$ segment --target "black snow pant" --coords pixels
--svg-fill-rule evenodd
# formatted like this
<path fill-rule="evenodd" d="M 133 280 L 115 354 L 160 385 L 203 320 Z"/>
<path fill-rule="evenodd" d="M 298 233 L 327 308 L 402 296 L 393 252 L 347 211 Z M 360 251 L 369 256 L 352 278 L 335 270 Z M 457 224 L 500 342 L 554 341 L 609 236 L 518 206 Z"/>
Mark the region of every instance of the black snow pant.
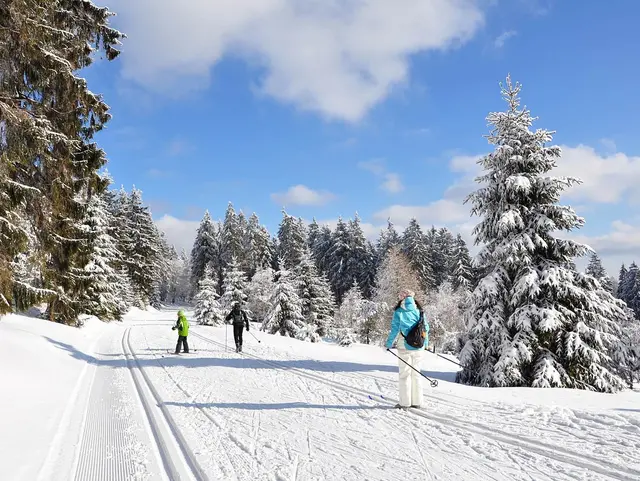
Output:
<path fill-rule="evenodd" d="M 233 324 L 234 341 L 235 341 L 237 351 L 242 349 L 243 337 L 243 331 L 244 325 L 242 324 Z"/>
<path fill-rule="evenodd" d="M 187 336 L 179 336 L 178 339 L 178 343 L 177 341 L 175 353 L 179 355 L 180 352 L 181 344 L 185 353 L 189 353 L 189 348 L 187 340 Z"/>

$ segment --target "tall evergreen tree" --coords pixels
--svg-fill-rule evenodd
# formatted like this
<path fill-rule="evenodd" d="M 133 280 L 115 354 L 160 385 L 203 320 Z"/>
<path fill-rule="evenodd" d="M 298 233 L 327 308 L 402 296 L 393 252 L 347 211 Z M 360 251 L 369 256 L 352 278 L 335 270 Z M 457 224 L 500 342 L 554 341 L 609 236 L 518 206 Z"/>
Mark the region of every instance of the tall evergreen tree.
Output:
<path fill-rule="evenodd" d="M 441 228 L 434 232 L 434 242 L 431 251 L 430 258 L 432 262 L 432 267 L 436 288 L 446 282 L 450 282 L 452 277 L 455 263 L 454 258 L 454 254 L 456 245 L 456 241 L 451 232 L 445 228 Z"/>
<path fill-rule="evenodd" d="M 335 229 L 332 234 L 330 248 L 326 255 L 328 263 L 327 268 L 327 274 L 335 294 L 338 303 L 341 303 L 344 295 L 350 288 L 354 280 L 353 273 L 349 271 L 348 266 L 349 260 L 351 256 L 351 237 L 347 223 L 344 222 L 342 218 L 339 218 Z"/>
<path fill-rule="evenodd" d="M 211 266 L 207 266 L 204 276 L 199 283 L 199 290 L 195 298 L 196 302 L 195 310 L 194 314 L 196 319 L 200 324 L 207 325 L 222 325 L 226 316 L 222 309 L 218 300 L 219 296 L 217 292 L 218 281 L 214 278 L 215 274 Z"/>
<path fill-rule="evenodd" d="M 421 228 L 417 220 L 413 218 L 403 233 L 402 240 L 402 251 L 409 260 L 413 269 L 417 274 L 421 283 L 422 289 L 429 290 L 436 288 L 436 278 L 434 270 L 434 260 L 431 256 L 426 237 Z M 435 237 L 432 242 L 435 242 Z"/>
<path fill-rule="evenodd" d="M 122 228 L 126 230 L 126 241 L 123 254 L 137 303 L 143 308 L 149 305 L 155 292 L 156 282 L 163 264 L 162 253 L 162 238 L 152 218 L 148 208 L 143 204 L 141 192 L 134 187 L 128 199 L 128 203 L 125 207 L 125 224 Z"/>
<path fill-rule="evenodd" d="M 473 269 L 472 262 L 466 242 L 459 233 L 456 238 L 455 249 L 453 257 L 454 264 L 452 280 L 452 286 L 454 291 L 463 290 L 470 290 L 472 285 L 473 275 Z"/>
<path fill-rule="evenodd" d="M 250 312 L 252 318 L 257 321 L 263 322 L 267 315 L 270 307 L 269 303 L 271 296 L 274 291 L 274 270 L 270 267 L 266 267 L 257 271 L 247 286 L 247 307 Z"/>
<path fill-rule="evenodd" d="M 296 284 L 291 271 L 283 268 L 275 274 L 275 288 L 269 302 L 270 308 L 263 323 L 262 330 L 266 331 L 272 334 L 280 333 L 283 336 L 298 338 L 302 332 L 306 327 L 302 313 L 302 303 L 297 293 Z M 284 260 L 281 260 L 279 264 L 284 265 Z"/>
<path fill-rule="evenodd" d="M 401 239 L 393 224 L 389 218 L 387 221 L 387 228 L 381 231 L 377 243 L 377 254 L 380 261 L 381 262 L 391 248 L 401 246 Z"/>
<path fill-rule="evenodd" d="M 240 267 L 246 265 L 245 258 L 245 252 L 243 248 L 245 233 L 245 229 L 243 223 L 244 216 L 240 217 L 235 211 L 231 202 L 229 202 L 225 215 L 221 231 L 221 246 L 220 251 L 222 262 L 222 266 L 227 270 L 231 264 L 233 258 Z"/>
<path fill-rule="evenodd" d="M 371 297 L 375 276 L 375 252 L 373 248 L 366 238 L 362 229 L 361 222 L 357 212 L 354 219 L 349 221 L 347 226 L 348 230 L 349 248 L 349 254 L 346 260 L 345 276 L 356 279 L 365 297 Z"/>
<path fill-rule="evenodd" d="M 195 289 L 204 276 L 207 266 L 211 266 L 215 271 L 219 276 L 221 267 L 219 260 L 220 249 L 219 238 L 217 234 L 215 225 L 210 215 L 207 209 L 200 223 L 193 246 L 191 253 L 191 283 Z"/>
<path fill-rule="evenodd" d="M 119 296 L 118 287 L 123 281 L 121 273 L 117 269 L 117 261 L 120 254 L 117 250 L 115 242 L 109 233 L 109 228 L 111 224 L 110 213 L 101 194 L 94 194 L 88 203 L 82 228 L 84 236 L 87 240 L 82 257 L 82 267 L 74 270 L 74 275 L 83 282 L 80 298 L 82 312 L 93 315 L 103 320 L 120 320 L 128 307 Z"/>
<path fill-rule="evenodd" d="M 332 244 L 332 231 L 327 225 L 323 225 L 314 239 L 311 248 L 312 258 L 313 256 L 320 273 L 329 276 L 329 271 L 330 263 L 329 254 Z"/>
<path fill-rule="evenodd" d="M 316 326 L 319 336 L 325 336 L 335 310 L 335 301 L 328 280 L 321 274 L 319 274 L 316 266 L 308 250 L 304 254 L 301 262 L 294 272 L 297 282 L 298 294 L 301 301 L 301 313 L 306 323 Z"/>
<path fill-rule="evenodd" d="M 37 1 L 5 2 L 0 3 L 0 16 L 3 34 L 0 38 L 0 121 L 2 133 L 0 137 L 0 280 L 0 314 L 11 311 L 13 289 L 12 262 L 17 255 L 25 250 L 28 234 L 21 221 L 25 219 L 34 224 L 38 246 L 47 262 L 42 270 L 45 288 L 56 292 L 49 304 L 49 319 L 69 323 L 75 322 L 79 313 L 76 298 L 82 292 L 78 281 L 70 272 L 80 264 L 80 251 L 83 241 L 78 230 L 87 200 L 93 192 L 106 188 L 97 171 L 106 163 L 106 156 L 93 141 L 93 137 L 110 119 L 108 107 L 101 97 L 89 91 L 85 80 L 76 76 L 76 72 L 92 63 L 97 49 L 102 50 L 110 61 L 119 55 L 117 48 L 122 34 L 109 27 L 110 12 L 90 1 L 70 0 L 62 4 L 58 1 L 42 2 Z"/>
<path fill-rule="evenodd" d="M 232 258 L 224 274 L 223 288 L 223 292 L 220 303 L 224 313 L 228 314 L 235 303 L 239 303 L 241 308 L 245 309 L 247 300 L 247 296 L 246 292 L 247 288 L 247 281 L 246 276 L 236 259 Z"/>
<path fill-rule="evenodd" d="M 622 299 L 623 299 L 623 295 L 622 291 L 627 273 L 628 273 L 628 271 L 624 264 L 622 264 L 620 269 L 618 281 L 618 285 L 616 293 L 617 298 Z"/>
<path fill-rule="evenodd" d="M 613 294 L 612 284 L 611 280 L 607 274 L 606 271 L 602 265 L 601 260 L 597 254 L 594 251 L 591 255 L 589 263 L 586 269 L 586 273 L 590 275 L 600 282 L 604 289 Z"/>
<path fill-rule="evenodd" d="M 271 236 L 265 227 L 260 225 L 258 216 L 255 213 L 251 215 L 248 224 L 248 230 L 249 248 L 248 252 L 249 276 L 252 277 L 258 270 L 262 270 L 271 266 L 272 260 L 274 254 L 272 248 Z"/>
<path fill-rule="evenodd" d="M 493 129 L 488 139 L 496 150 L 480 161 L 486 172 L 477 180 L 484 185 L 467 199 L 473 203 L 472 213 L 483 218 L 474 230 L 477 243 L 485 244 L 479 255 L 479 262 L 488 272 L 473 292 L 468 315 L 470 338 L 460 355 L 464 368 L 459 377 L 462 382 L 490 386 L 569 387 L 613 392 L 624 384 L 616 372 L 621 348 L 619 325 L 627 316 L 626 309 L 590 277 L 567 268 L 568 261 L 587 252 L 587 246 L 552 236 L 556 230 L 569 231 L 583 225 L 584 221 L 569 207 L 557 205 L 562 191 L 576 183 L 575 179 L 549 177 L 548 172 L 554 168 L 561 153 L 558 146 L 546 146 L 552 139 L 552 133 L 546 130 L 529 130 L 534 120 L 528 110 L 519 108 L 519 85 L 513 86 L 509 77 L 502 93 L 509 106 L 506 112 L 489 114 L 488 120 Z"/>
<path fill-rule="evenodd" d="M 286 269 L 290 270 L 299 264 L 305 251 L 307 244 L 307 236 L 305 227 L 302 220 L 292 217 L 283 210 L 283 218 L 280 224 L 277 236 L 278 240 L 278 256 Z"/>

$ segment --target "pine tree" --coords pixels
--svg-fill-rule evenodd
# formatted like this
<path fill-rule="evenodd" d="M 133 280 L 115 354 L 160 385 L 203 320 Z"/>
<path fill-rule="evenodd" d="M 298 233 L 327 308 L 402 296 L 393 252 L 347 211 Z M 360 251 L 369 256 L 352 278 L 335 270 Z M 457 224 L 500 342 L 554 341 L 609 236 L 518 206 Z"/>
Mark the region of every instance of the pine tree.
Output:
<path fill-rule="evenodd" d="M 270 308 L 268 313 L 263 323 L 262 330 L 266 331 L 272 334 L 278 333 L 282 335 L 297 338 L 307 330 L 302 313 L 302 303 L 297 293 L 297 287 L 291 272 L 283 268 L 275 274 L 275 288 L 269 302 Z M 279 263 L 284 266 L 284 259 Z"/>
<path fill-rule="evenodd" d="M 453 266 L 452 286 L 455 291 L 462 290 L 467 291 L 471 290 L 473 277 L 473 269 L 472 262 L 466 242 L 459 233 L 456 238 L 455 248 L 453 258 L 454 268 Z"/>
<path fill-rule="evenodd" d="M 247 238 L 249 239 L 248 256 L 249 273 L 250 279 L 259 270 L 265 269 L 271 266 L 273 255 L 271 236 L 265 227 L 260 225 L 258 216 L 254 213 L 250 218 L 248 224 L 248 233 Z"/>
<path fill-rule="evenodd" d="M 486 173 L 477 180 L 484 185 L 467 199 L 473 203 L 472 214 L 482 217 L 474 232 L 477 244 L 485 244 L 478 257 L 480 265 L 488 273 L 473 292 L 468 315 L 470 338 L 461 353 L 461 362 L 465 366 L 459 377 L 462 382 L 490 386 L 570 387 L 614 392 L 623 385 L 616 372 L 621 346 L 618 326 L 627 316 L 624 308 L 591 277 L 567 268 L 569 260 L 587 253 L 587 246 L 552 236 L 556 230 L 569 231 L 583 225 L 584 221 L 569 207 L 558 205 L 561 192 L 578 181 L 571 178 L 548 177 L 561 153 L 559 147 L 546 145 L 552 140 L 552 133 L 545 130 L 530 131 L 533 120 L 528 110 L 519 108 L 519 85 L 513 86 L 507 77 L 507 86 L 501 90 L 510 107 L 506 112 L 489 114 L 488 121 L 494 127 L 488 141 L 496 146 L 495 151 L 480 160 Z"/>
<path fill-rule="evenodd" d="M 628 307 L 633 308 L 634 300 L 638 294 L 639 290 L 637 284 L 639 270 L 636 263 L 632 261 L 619 287 L 620 291 L 620 299 L 624 301 Z"/>
<path fill-rule="evenodd" d="M 422 290 L 430 290 L 436 288 L 436 277 L 434 271 L 434 260 L 430 254 L 429 246 L 427 243 L 427 239 L 415 217 L 410 222 L 408 226 L 405 230 L 402 237 L 402 251 L 409 260 L 413 269 L 417 274 L 421 283 Z M 431 241 L 435 244 L 435 238 Z M 433 232 L 435 236 L 435 228 Z"/>
<path fill-rule="evenodd" d="M 103 197 L 99 194 L 94 194 L 88 204 L 82 228 L 84 236 L 88 240 L 83 257 L 83 264 L 82 268 L 75 269 L 74 273 L 82 282 L 82 293 L 80 297 L 81 308 L 83 312 L 93 315 L 102 320 L 120 320 L 122 315 L 127 309 L 126 303 L 118 296 L 118 286 L 122 280 L 121 275 L 115 266 L 120 255 L 116 248 L 115 242 L 109 233 L 109 228 L 112 222 Z"/>
<path fill-rule="evenodd" d="M 335 310 L 335 301 L 328 281 L 323 275 L 319 274 L 308 250 L 303 255 L 301 263 L 294 271 L 298 286 L 298 294 L 301 301 L 301 313 L 306 323 L 316 326 L 317 333 L 321 336 L 325 336 Z"/>
<path fill-rule="evenodd" d="M 329 256 L 329 252 L 331 251 L 332 243 L 332 231 L 328 226 L 324 225 L 320 229 L 312 244 L 311 249 L 312 256 L 315 261 L 320 273 L 329 276 L 330 261 Z"/>
<path fill-rule="evenodd" d="M 217 234 L 215 225 L 207 209 L 200 223 L 193 246 L 191 253 L 191 282 L 194 289 L 198 286 L 200 281 L 204 276 L 207 266 L 215 268 L 218 275 L 222 266 L 219 260 L 220 251 L 219 238 Z"/>
<path fill-rule="evenodd" d="M 305 251 L 307 243 L 307 236 L 305 227 L 303 223 L 302 219 L 297 219 L 289 215 L 283 210 L 283 218 L 280 224 L 277 236 L 278 240 L 278 256 L 286 269 L 290 270 L 299 264 Z"/>
<path fill-rule="evenodd" d="M 618 283 L 618 287 L 616 293 L 616 297 L 620 299 L 623 299 L 623 295 L 622 291 L 628 271 L 624 264 L 622 264 L 621 267 L 619 274 Z"/>
<path fill-rule="evenodd" d="M 128 198 L 128 202 L 125 206 L 125 226 L 124 224 L 126 242 L 123 253 L 136 300 L 141 308 L 148 306 L 154 294 L 157 280 L 162 267 L 162 237 L 151 217 L 148 207 L 143 205 L 141 192 L 134 187 Z"/>
<path fill-rule="evenodd" d="M 601 260 L 597 254 L 598 253 L 593 252 L 590 258 L 590 261 L 586 269 L 586 273 L 590 275 L 600 282 L 604 289 L 613 294 L 612 284 L 611 280 L 607 274 L 606 271 L 602 265 Z"/>
<path fill-rule="evenodd" d="M 220 303 L 224 313 L 228 314 L 236 303 L 240 304 L 241 309 L 245 309 L 247 300 L 247 296 L 246 292 L 247 288 L 247 282 L 245 274 L 236 259 L 232 258 L 225 272 L 223 284 L 223 292 Z"/>
<path fill-rule="evenodd" d="M 33 224 L 39 255 L 47 260 L 42 269 L 43 288 L 57 293 L 49 300 L 48 319 L 69 323 L 76 322 L 79 312 L 76 300 L 81 293 L 81 287 L 70 271 L 79 266 L 80 248 L 83 242 L 78 230 L 87 200 L 94 191 L 100 191 L 105 187 L 97 172 L 106 162 L 106 155 L 91 139 L 109 120 L 108 107 L 101 97 L 89 91 L 85 80 L 76 76 L 75 72 L 91 64 L 98 49 L 102 50 L 108 60 L 113 60 L 119 53 L 117 46 L 122 35 L 108 26 L 111 12 L 88 1 L 75 1 L 62 5 L 58 2 L 1 2 L 0 9 L 3 34 L 0 38 L 1 78 L 0 91 L 0 219 L 0 314 L 11 311 L 13 288 L 12 264 L 17 255 L 26 250 L 29 233 L 23 221 Z M 19 290 L 24 291 L 29 286 L 22 285 Z"/>
<path fill-rule="evenodd" d="M 387 223 L 387 228 L 380 233 L 377 243 L 377 254 L 380 261 L 383 259 L 391 248 L 401 246 L 401 239 L 395 228 L 394 224 L 388 218 Z"/>
<path fill-rule="evenodd" d="M 330 281 L 336 297 L 337 302 L 341 303 L 345 293 L 349 290 L 354 280 L 353 273 L 349 271 L 349 260 L 351 257 L 351 237 L 347 223 L 344 222 L 340 217 L 331 238 L 331 246 L 326 255 L 328 263 L 327 268 L 327 275 Z"/>
<path fill-rule="evenodd" d="M 245 254 L 243 247 L 245 232 L 243 221 L 244 216 L 240 217 L 235 211 L 231 202 L 229 202 L 225 215 L 221 231 L 221 246 L 220 250 L 222 265 L 227 270 L 232 262 L 232 258 L 241 267 L 246 265 Z"/>
<path fill-rule="evenodd" d="M 195 310 L 194 314 L 197 321 L 203 325 L 220 325 L 224 323 L 225 316 L 218 300 L 217 286 L 218 284 L 211 267 L 207 267 L 204 276 L 199 283 L 199 290 L 195 298 L 196 302 Z"/>

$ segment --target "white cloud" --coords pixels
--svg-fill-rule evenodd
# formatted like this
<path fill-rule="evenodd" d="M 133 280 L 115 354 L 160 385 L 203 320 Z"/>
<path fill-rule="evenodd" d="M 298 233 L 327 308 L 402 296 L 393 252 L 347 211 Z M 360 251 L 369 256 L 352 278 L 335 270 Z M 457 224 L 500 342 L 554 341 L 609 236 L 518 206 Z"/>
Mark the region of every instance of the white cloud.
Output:
<path fill-rule="evenodd" d="M 600 141 L 601 145 L 606 149 L 607 153 L 614 153 L 617 151 L 617 147 L 616 143 L 613 139 L 607 138 L 601 138 Z"/>
<path fill-rule="evenodd" d="M 374 218 L 379 221 L 385 221 L 389 219 L 395 224 L 402 228 L 406 227 L 411 219 L 414 218 L 424 227 L 435 225 L 447 225 L 456 224 L 469 219 L 469 208 L 460 202 L 446 199 L 441 199 L 422 206 L 393 205 L 375 213 Z"/>
<path fill-rule="evenodd" d="M 156 224 L 161 231 L 164 232 L 168 243 L 175 246 L 176 249 L 179 253 L 181 249 L 185 249 L 187 253 L 191 251 L 200 222 L 198 221 L 191 221 L 179 219 L 169 215 L 165 215 L 155 221 Z"/>
<path fill-rule="evenodd" d="M 122 75 L 156 91 L 183 93 L 209 85 L 212 67 L 227 56 L 240 57 L 263 70 L 258 84 L 260 92 L 305 110 L 317 112 L 328 118 L 358 121 L 375 105 L 388 96 L 394 87 L 405 84 L 409 76 L 409 56 L 420 52 L 453 48 L 471 39 L 484 23 L 484 15 L 480 8 L 483 0 L 307 0 L 192 0 L 185 2 L 170 0 L 111 0 L 110 7 L 118 13 L 117 26 L 128 35 L 124 48 Z"/>
<path fill-rule="evenodd" d="M 498 49 L 502 49 L 508 40 L 513 37 L 517 35 L 517 32 L 513 30 L 509 30 L 511 31 L 506 31 L 504 32 L 495 39 L 493 43 L 495 48 Z"/>
<path fill-rule="evenodd" d="M 275 202 L 286 206 L 297 205 L 317 206 L 324 205 L 335 199 L 335 195 L 326 191 L 316 191 L 311 189 L 304 185 L 297 185 L 289 188 L 287 192 L 283 193 L 277 193 L 271 194 L 271 198 Z"/>
<path fill-rule="evenodd" d="M 375 159 L 373 160 L 360 162 L 358 165 L 359 168 L 366 170 L 372 173 L 377 177 L 382 178 L 381 188 L 385 191 L 393 194 L 401 192 L 404 190 L 404 186 L 402 182 L 399 174 L 387 171 L 383 160 L 379 159 Z"/>
<path fill-rule="evenodd" d="M 593 147 L 582 145 L 575 147 L 562 146 L 562 157 L 558 162 L 558 167 L 552 171 L 554 175 L 579 177 L 584 183 L 573 187 L 565 192 L 564 197 L 575 200 L 601 203 L 614 204 L 623 200 L 640 201 L 640 195 L 637 188 L 640 183 L 640 157 L 629 156 L 623 153 L 598 154 Z"/>
<path fill-rule="evenodd" d="M 167 155 L 174 157 L 183 155 L 193 150 L 193 146 L 186 141 L 181 139 L 173 139 L 169 144 L 167 148 Z"/>

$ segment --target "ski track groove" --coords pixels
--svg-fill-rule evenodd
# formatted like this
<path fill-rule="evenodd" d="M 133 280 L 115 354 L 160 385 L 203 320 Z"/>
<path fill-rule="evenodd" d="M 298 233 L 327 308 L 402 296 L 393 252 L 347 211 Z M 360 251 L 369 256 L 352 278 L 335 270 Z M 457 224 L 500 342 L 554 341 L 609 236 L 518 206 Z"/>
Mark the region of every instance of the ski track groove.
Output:
<path fill-rule="evenodd" d="M 239 469 L 249 476 L 252 480 L 261 464 L 255 456 L 251 456 L 251 460 L 243 459 L 251 455 L 251 450 L 246 448 L 231 432 L 225 422 L 217 419 L 210 414 L 207 409 L 195 403 L 192 404 L 221 432 L 218 440 L 219 452 L 223 452 L 233 473 L 233 480 L 239 480 Z M 165 365 L 153 354 L 156 360 L 167 376 L 171 381 L 182 393 L 187 399 L 191 399 L 192 395 L 181 385 L 169 371 Z M 232 457 L 228 451 L 235 450 L 239 455 L 234 458 L 241 459 L 240 463 L 234 462 Z M 255 451 L 258 451 L 256 446 Z"/>
<path fill-rule="evenodd" d="M 481 435 L 496 442 L 523 449 L 555 461 L 595 472 L 604 476 L 622 481 L 637 481 L 640 477 L 640 470 L 625 467 L 597 458 L 588 458 L 582 454 L 574 452 L 561 446 L 547 444 L 534 439 L 522 437 L 503 431 L 491 428 L 476 422 L 462 420 L 410 408 L 406 411 L 434 422 L 446 425 L 454 425 L 464 431 Z M 315 373 L 311 373 L 297 367 L 284 367 L 274 362 L 253 354 L 243 353 L 245 355 L 265 364 L 280 370 L 293 372 L 299 375 L 334 387 L 342 391 L 367 397 L 370 395 L 379 396 L 378 394 L 340 382 L 332 380 Z M 195 337 L 220 347 L 225 345 L 217 341 L 196 333 L 192 333 Z M 398 400 L 385 398 L 386 404 L 394 404 Z"/>
<path fill-rule="evenodd" d="M 175 422 L 162 403 L 155 388 L 146 374 L 135 353 L 131 346 L 130 333 L 132 328 L 128 327 L 125 331 L 122 338 L 122 346 L 124 354 L 127 359 L 127 365 L 132 376 L 136 389 L 137 395 L 143 406 L 150 426 L 152 431 L 154 440 L 168 477 L 172 481 L 180 481 L 181 478 L 176 469 L 168 449 L 151 412 L 151 406 L 146 396 L 143 391 L 138 377 L 134 375 L 134 369 L 131 365 L 134 363 L 151 393 L 157 402 L 172 433 L 189 466 L 191 473 L 197 481 L 209 481 L 208 477 L 203 471 L 196 459 L 193 453 L 180 433 Z"/>

